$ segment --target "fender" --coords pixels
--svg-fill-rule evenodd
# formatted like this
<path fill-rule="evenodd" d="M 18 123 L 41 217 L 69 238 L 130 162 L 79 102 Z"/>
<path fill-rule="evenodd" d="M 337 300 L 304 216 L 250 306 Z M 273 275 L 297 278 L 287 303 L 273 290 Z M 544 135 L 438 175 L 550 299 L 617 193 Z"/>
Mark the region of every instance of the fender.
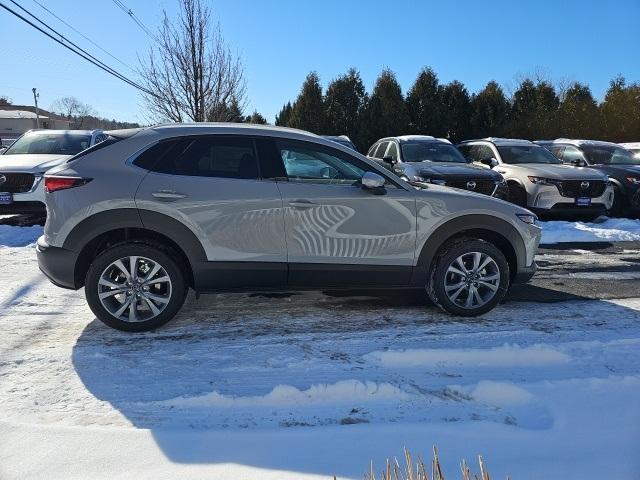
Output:
<path fill-rule="evenodd" d="M 458 217 L 450 220 L 441 225 L 427 237 L 421 249 L 412 279 L 412 284 L 423 285 L 436 255 L 440 248 L 445 244 L 446 240 L 460 233 L 471 230 L 482 230 L 498 235 L 506 240 L 513 251 L 517 268 L 525 267 L 526 260 L 526 249 L 521 236 L 515 227 L 505 220 L 490 215 L 478 214 L 471 214 Z M 509 257 L 509 252 L 505 252 L 505 256 Z"/>

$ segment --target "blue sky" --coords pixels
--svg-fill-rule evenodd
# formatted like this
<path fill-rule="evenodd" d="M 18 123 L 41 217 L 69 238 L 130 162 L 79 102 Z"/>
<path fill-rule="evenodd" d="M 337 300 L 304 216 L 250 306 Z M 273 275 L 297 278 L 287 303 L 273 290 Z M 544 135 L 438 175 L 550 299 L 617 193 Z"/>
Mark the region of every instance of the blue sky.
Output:
<path fill-rule="evenodd" d="M 312 69 L 318 72 L 324 85 L 352 66 L 359 69 L 369 91 L 382 67 L 388 67 L 395 71 L 404 91 L 409 88 L 421 66 L 432 66 L 442 81 L 461 80 L 472 93 L 494 78 L 509 90 L 517 83 L 518 76 L 540 72 L 553 81 L 574 80 L 589 83 L 596 98 L 601 98 L 615 75 L 622 74 L 630 81 L 640 81 L 640 0 L 602 1 L 450 1 L 338 1 L 308 2 L 289 0 L 272 1 L 210 0 L 212 7 L 228 43 L 242 58 L 246 68 L 250 109 L 256 108 L 271 121 L 285 102 L 294 99 L 306 74 Z M 58 97 L 74 96 L 91 105 L 104 117 L 147 123 L 142 102 L 135 89 L 115 79 L 61 47 L 6 12 L 0 10 L 0 95 L 7 95 L 16 103 L 32 103 L 31 87 L 39 87 L 41 105 L 46 108 Z M 39 0 L 47 7 L 128 65 L 136 67 L 138 55 L 144 55 L 152 40 L 110 0 Z M 162 7 L 175 14 L 177 0 L 122 0 L 149 28 L 155 29 L 160 21 Z M 132 75 L 127 69 L 98 50 L 40 8 L 33 0 L 16 0 L 22 5 L 113 67 Z"/>

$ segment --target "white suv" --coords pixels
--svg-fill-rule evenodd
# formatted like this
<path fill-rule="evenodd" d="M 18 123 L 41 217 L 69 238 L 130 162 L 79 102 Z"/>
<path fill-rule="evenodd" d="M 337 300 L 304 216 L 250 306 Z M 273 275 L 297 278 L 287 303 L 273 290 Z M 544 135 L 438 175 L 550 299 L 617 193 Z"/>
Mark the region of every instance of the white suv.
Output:
<path fill-rule="evenodd" d="M 595 169 L 579 167 L 564 164 L 545 148 L 527 140 L 495 138 L 487 138 L 462 142 L 458 147 L 465 157 L 472 161 L 493 169 L 504 176 L 509 188 L 509 200 L 518 205 L 526 207 L 540 215 L 555 216 L 577 216 L 593 218 L 606 213 L 613 205 L 614 191 L 606 174 Z"/>

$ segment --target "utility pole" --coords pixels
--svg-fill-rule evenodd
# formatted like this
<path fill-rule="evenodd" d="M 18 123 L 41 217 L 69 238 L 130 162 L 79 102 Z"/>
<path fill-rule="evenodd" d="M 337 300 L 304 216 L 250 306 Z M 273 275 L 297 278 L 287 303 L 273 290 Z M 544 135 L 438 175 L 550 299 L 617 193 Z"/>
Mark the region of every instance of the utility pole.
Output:
<path fill-rule="evenodd" d="M 34 98 L 35 107 L 36 121 L 36 129 L 40 128 L 39 121 L 39 114 L 38 103 L 39 93 L 37 93 L 37 89 L 34 87 L 32 90 Z"/>

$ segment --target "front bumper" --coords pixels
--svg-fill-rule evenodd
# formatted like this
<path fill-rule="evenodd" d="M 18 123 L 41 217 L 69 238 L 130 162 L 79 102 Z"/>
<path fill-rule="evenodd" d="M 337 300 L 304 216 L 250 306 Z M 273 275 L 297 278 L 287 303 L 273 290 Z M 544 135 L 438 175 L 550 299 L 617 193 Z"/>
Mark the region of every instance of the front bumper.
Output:
<path fill-rule="evenodd" d="M 45 240 L 43 235 L 37 239 L 36 250 L 39 268 L 49 279 L 54 285 L 64 288 L 77 290 L 78 288 L 75 277 L 75 268 L 78 257 L 77 253 L 63 248 L 51 246 Z"/>
<path fill-rule="evenodd" d="M 6 205 L 0 205 L 0 214 L 28 214 L 37 213 L 46 214 L 45 198 L 43 177 L 40 175 L 36 175 L 32 186 L 29 191 L 20 193 L 12 193 L 13 203 Z M 0 193 L 2 190 L 2 185 L 0 185 Z"/>
<path fill-rule="evenodd" d="M 527 200 L 528 208 L 537 213 L 551 213 L 562 214 L 567 213 L 576 214 L 585 213 L 585 214 L 608 210 L 612 207 L 614 199 L 614 190 L 612 186 L 607 186 L 603 194 L 597 197 L 591 198 L 591 206 L 581 206 L 577 205 L 574 198 L 562 196 L 556 186 L 552 185 L 538 185 L 532 184 L 528 186 L 527 195 Z"/>

